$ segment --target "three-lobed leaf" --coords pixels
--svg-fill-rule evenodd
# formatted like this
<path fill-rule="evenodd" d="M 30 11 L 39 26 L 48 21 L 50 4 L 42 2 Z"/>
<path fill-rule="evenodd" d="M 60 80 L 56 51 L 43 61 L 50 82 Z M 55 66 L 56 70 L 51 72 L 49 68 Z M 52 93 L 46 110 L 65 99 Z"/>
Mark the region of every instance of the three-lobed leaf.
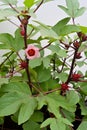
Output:
<path fill-rule="evenodd" d="M 79 8 L 79 4 L 78 0 L 66 0 L 66 6 L 68 7 L 65 7 L 61 5 L 58 6 L 67 14 L 71 17 L 74 18 L 81 16 L 86 10 L 86 8 L 84 7 Z"/>
<path fill-rule="evenodd" d="M 62 130 L 66 130 L 66 128 L 65 124 L 58 119 L 52 118 L 48 118 L 48 119 L 44 121 L 41 125 L 41 128 L 45 127 L 49 125 L 50 125 L 51 130 L 59 130 L 57 129 Z"/>

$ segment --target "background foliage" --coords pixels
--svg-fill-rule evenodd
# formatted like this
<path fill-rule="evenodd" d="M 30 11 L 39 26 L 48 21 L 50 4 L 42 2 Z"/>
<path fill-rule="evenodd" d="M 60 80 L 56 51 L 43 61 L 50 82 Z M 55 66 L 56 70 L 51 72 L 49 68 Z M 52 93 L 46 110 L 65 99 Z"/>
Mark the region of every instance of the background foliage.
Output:
<path fill-rule="evenodd" d="M 87 72 L 83 73 L 80 68 L 82 66 L 87 64 L 87 34 L 86 36 L 87 31 L 87 27 L 75 23 L 75 19 L 80 16 L 86 11 L 86 7 L 80 7 L 79 0 L 66 0 L 66 7 L 58 4 L 58 7 L 62 9 L 67 15 L 67 17 L 60 20 L 54 25 L 50 26 L 35 20 L 30 23 L 30 19 L 35 16 L 36 11 L 40 9 L 38 8 L 47 2 L 51 2 L 51 0 L 23 0 L 24 7 L 17 6 L 17 0 L 0 0 L 2 2 L 0 12 L 0 22 L 8 21 L 14 24 L 17 28 L 13 35 L 6 33 L 0 33 L 0 50 L 5 50 L 6 52 L 2 56 L 3 60 L 0 64 L 0 124 L 3 125 L 5 116 L 10 116 L 12 120 L 22 126 L 23 130 L 82 130 L 86 130 L 87 126 L 87 104 L 86 100 L 87 92 Z M 25 50 L 30 43 L 39 48 L 40 57 L 31 60 L 26 57 Z M 12 21 L 12 17 L 16 17 L 19 21 L 20 25 Z M 50 54 L 45 54 L 45 50 L 50 50 Z M 78 126 L 74 124 L 77 122 Z M 80 111 L 79 116 L 77 113 Z M 45 44 L 43 47 L 43 42 Z"/>

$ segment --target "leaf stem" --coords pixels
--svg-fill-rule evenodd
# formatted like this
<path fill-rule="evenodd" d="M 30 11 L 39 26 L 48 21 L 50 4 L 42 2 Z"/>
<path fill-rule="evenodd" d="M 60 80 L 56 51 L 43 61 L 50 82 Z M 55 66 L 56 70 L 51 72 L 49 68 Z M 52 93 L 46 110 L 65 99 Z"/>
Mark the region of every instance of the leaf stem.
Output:
<path fill-rule="evenodd" d="M 34 13 L 38 10 L 41 5 L 43 4 L 44 0 L 42 0 L 39 5 L 38 5 L 34 11 Z"/>
<path fill-rule="evenodd" d="M 19 26 L 9 19 L 6 18 L 6 20 L 13 24 L 14 25 L 19 28 Z"/>
<path fill-rule="evenodd" d="M 0 64 L 0 69 L 3 65 L 9 58 L 14 52 L 12 52 L 8 55 L 10 56 L 6 56 L 8 57 Z"/>
<path fill-rule="evenodd" d="M 16 7 L 15 9 L 9 2 L 9 5 L 15 12 L 20 13 L 17 9 L 16 11 Z"/>
<path fill-rule="evenodd" d="M 38 50 L 40 51 L 46 48 L 51 45 L 52 42 L 50 42 L 50 43 Z"/>
<path fill-rule="evenodd" d="M 72 61 L 71 67 L 68 78 L 66 82 L 68 84 L 70 81 L 71 75 L 73 71 L 75 61 L 77 52 L 78 52 L 78 49 L 76 49 L 74 53 L 74 55 Z"/>
<path fill-rule="evenodd" d="M 28 83 L 31 90 L 32 90 L 32 88 L 30 76 L 29 66 L 27 66 L 26 69 L 26 71 L 28 79 Z M 27 47 L 27 25 L 24 25 L 25 34 L 24 35 L 24 40 L 25 50 Z M 29 61 L 25 55 L 27 65 L 29 65 Z"/>

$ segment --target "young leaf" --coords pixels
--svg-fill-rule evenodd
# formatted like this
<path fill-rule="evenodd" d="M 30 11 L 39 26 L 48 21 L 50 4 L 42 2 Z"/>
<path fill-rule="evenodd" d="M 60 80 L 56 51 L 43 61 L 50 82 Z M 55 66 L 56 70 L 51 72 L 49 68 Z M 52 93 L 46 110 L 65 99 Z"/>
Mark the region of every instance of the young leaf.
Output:
<path fill-rule="evenodd" d="M 77 14 L 76 12 L 75 17 L 79 17 L 79 16 L 83 15 L 86 10 L 86 8 L 84 7 L 80 7 L 82 8 L 78 9 Z"/>
<path fill-rule="evenodd" d="M 0 97 L 0 115 L 1 117 L 10 115 L 16 112 L 19 108 L 23 100 L 24 96 L 21 95 L 21 96 L 16 93 L 8 93 L 4 95 L 5 96 Z"/>
<path fill-rule="evenodd" d="M 79 8 L 79 4 L 78 0 L 66 0 L 66 4 L 68 9 L 72 11 L 71 12 L 74 10 L 77 10 Z"/>
<path fill-rule="evenodd" d="M 26 103 L 22 104 L 22 105 L 19 112 L 18 119 L 18 123 L 19 125 L 27 121 L 31 116 L 34 112 L 35 108 L 36 108 L 37 104 L 35 99 L 31 97 L 28 97 L 30 98 L 26 100 Z"/>
<path fill-rule="evenodd" d="M 66 4 L 67 8 L 61 5 L 58 6 L 67 14 L 71 17 L 74 18 L 81 16 L 85 11 L 87 9 L 85 7 L 79 8 L 79 4 L 78 0 L 66 0 Z"/>
<path fill-rule="evenodd" d="M 30 8 L 33 4 L 34 6 L 34 0 L 24 0 L 24 5 L 28 8 Z"/>
<path fill-rule="evenodd" d="M 70 18 L 71 17 L 66 17 L 68 18 L 65 18 L 61 20 L 55 25 L 51 28 L 59 35 L 61 31 L 62 28 L 69 22 Z"/>
<path fill-rule="evenodd" d="M 64 12 L 70 16 L 68 8 L 65 7 L 61 5 L 58 5 L 58 7 L 62 9 Z"/>

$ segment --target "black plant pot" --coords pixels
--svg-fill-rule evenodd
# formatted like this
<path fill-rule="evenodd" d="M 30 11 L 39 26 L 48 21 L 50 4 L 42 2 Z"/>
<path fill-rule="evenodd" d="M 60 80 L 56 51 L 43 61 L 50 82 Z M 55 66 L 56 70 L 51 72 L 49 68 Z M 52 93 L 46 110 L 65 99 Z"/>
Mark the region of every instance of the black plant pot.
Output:
<path fill-rule="evenodd" d="M 4 123 L 1 127 L 0 125 L 0 130 L 23 130 L 22 127 L 23 126 L 20 126 L 16 123 L 11 120 L 10 116 L 7 116 L 6 118 L 5 116 Z"/>

